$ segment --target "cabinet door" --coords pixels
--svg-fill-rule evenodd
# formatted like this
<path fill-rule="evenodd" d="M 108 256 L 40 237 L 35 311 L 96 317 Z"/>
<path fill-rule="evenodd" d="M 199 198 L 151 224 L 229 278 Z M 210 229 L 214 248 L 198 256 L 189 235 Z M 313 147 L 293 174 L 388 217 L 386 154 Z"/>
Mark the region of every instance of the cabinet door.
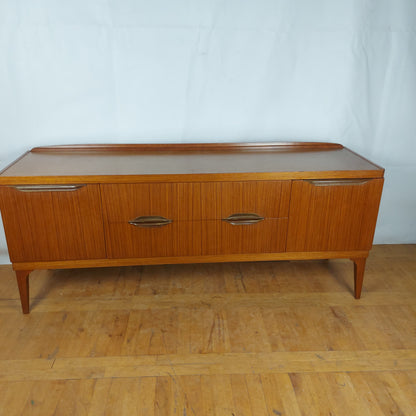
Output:
<path fill-rule="evenodd" d="M 244 182 L 217 182 L 201 184 L 202 216 L 206 219 L 202 223 L 202 253 L 208 255 L 281 252 L 285 250 L 287 230 L 287 223 L 290 195 L 291 181 L 248 181 Z"/>
<path fill-rule="evenodd" d="M 7 187 L 1 187 L 1 209 L 11 262 L 45 261 L 106 258 L 99 185 L 48 185 Z"/>
<path fill-rule="evenodd" d="M 289 218 L 287 251 L 332 251 L 355 250 L 369 250 L 372 244 L 383 183 L 383 179 L 358 179 L 356 180 L 301 180 L 293 181 Z"/>
<path fill-rule="evenodd" d="M 201 254 L 200 231 L 201 227 L 200 196 L 200 183 L 153 183 L 151 184 L 108 184 L 102 185 L 102 197 L 105 215 L 108 257 L 116 258 L 159 257 L 197 255 Z"/>

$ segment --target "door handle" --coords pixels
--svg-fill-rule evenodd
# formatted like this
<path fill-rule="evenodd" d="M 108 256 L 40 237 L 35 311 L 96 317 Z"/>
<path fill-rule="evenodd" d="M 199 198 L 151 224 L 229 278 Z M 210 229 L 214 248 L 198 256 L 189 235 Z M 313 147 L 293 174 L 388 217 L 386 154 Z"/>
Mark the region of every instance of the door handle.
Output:
<path fill-rule="evenodd" d="M 345 186 L 358 185 L 362 185 L 370 181 L 369 180 L 369 179 L 331 179 L 328 180 L 325 179 L 321 180 L 307 180 L 305 181 L 315 186 Z"/>
<path fill-rule="evenodd" d="M 264 220 L 265 218 L 260 216 L 260 215 L 253 213 L 235 213 L 226 218 L 223 218 L 222 221 L 226 222 L 232 225 L 249 225 L 257 223 Z"/>
<path fill-rule="evenodd" d="M 21 192 L 69 192 L 78 190 L 87 185 L 84 184 L 70 185 L 52 185 L 48 184 L 46 185 L 18 185 L 11 187 Z"/>
<path fill-rule="evenodd" d="M 129 221 L 128 221 L 131 225 L 144 228 L 149 228 L 165 226 L 173 222 L 173 220 L 160 216 L 141 216 Z"/>

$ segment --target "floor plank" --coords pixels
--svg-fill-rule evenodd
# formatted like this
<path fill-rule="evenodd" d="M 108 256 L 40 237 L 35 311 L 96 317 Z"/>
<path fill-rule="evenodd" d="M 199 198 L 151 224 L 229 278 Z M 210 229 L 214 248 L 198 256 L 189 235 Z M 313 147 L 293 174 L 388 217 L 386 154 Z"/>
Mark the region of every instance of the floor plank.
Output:
<path fill-rule="evenodd" d="M 35 271 L 31 276 L 31 314 L 21 314 L 14 273 L 8 264 L 0 267 L 0 415 L 180 415 L 274 416 L 291 415 L 414 415 L 416 407 L 416 245 L 374 246 L 368 260 L 361 301 L 353 298 L 352 263 L 348 260 L 146 266 L 118 268 L 45 271 Z"/>

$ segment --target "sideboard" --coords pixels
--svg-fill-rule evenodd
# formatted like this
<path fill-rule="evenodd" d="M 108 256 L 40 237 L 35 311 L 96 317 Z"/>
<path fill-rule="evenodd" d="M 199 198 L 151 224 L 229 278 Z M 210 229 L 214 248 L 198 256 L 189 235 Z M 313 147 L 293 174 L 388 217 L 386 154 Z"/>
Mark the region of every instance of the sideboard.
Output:
<path fill-rule="evenodd" d="M 29 274 L 36 269 L 51 269 L 185 263 L 350 258 L 354 264 L 354 295 L 360 299 L 366 260 L 372 245 L 383 184 L 383 169 L 339 144 L 302 142 L 242 143 L 71 145 L 37 147 L 26 153 L 0 173 L 0 206 L 10 259 L 16 274 L 23 313 L 29 313 Z"/>

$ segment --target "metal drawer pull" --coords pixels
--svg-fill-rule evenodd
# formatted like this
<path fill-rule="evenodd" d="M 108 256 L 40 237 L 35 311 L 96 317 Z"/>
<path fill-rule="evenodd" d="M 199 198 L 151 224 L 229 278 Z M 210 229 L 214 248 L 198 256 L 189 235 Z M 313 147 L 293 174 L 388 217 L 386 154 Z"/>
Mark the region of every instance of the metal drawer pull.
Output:
<path fill-rule="evenodd" d="M 11 187 L 21 192 L 69 192 L 78 190 L 87 185 L 84 184 L 72 185 L 51 185 L 18 185 Z"/>
<path fill-rule="evenodd" d="M 344 186 L 357 185 L 361 185 L 366 183 L 370 181 L 367 179 L 347 179 L 343 180 L 341 179 L 339 180 L 305 180 L 309 183 L 315 186 Z"/>
<path fill-rule="evenodd" d="M 251 213 L 235 213 L 226 218 L 225 218 L 221 220 L 230 223 L 228 224 L 235 225 L 248 225 L 257 223 L 264 220 L 265 218 L 258 215 L 259 214 Z"/>
<path fill-rule="evenodd" d="M 173 222 L 173 220 L 160 216 L 142 216 L 138 217 L 133 220 L 129 221 L 129 224 L 140 227 L 145 228 L 149 228 L 165 226 Z"/>

